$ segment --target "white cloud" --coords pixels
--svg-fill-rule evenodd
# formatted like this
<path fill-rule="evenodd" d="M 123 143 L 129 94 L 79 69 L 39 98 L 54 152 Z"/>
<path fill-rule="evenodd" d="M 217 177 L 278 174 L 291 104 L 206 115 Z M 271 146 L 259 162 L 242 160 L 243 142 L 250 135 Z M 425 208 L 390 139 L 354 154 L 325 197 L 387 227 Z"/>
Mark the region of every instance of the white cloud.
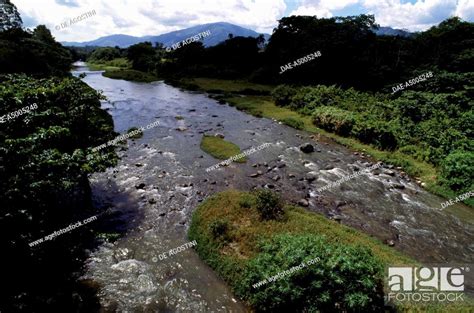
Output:
<path fill-rule="evenodd" d="M 300 6 L 295 10 L 294 10 L 288 15 L 303 15 L 316 16 L 320 18 L 328 18 L 333 16 L 333 13 L 330 11 L 338 10 L 342 9 L 348 6 L 355 4 L 359 2 L 359 0 L 304 0 L 300 2 Z"/>
<path fill-rule="evenodd" d="M 85 41 L 112 34 L 124 34 L 136 36 L 155 35 L 201 24 L 216 22 L 229 22 L 261 32 L 271 33 L 286 9 L 284 0 L 177 0 L 78 0 L 74 1 L 66 0 L 13 0 L 21 15 L 45 25 L 50 29 L 58 41 Z M 54 28 L 60 23 L 94 9 L 97 14 L 59 31 Z"/>
<path fill-rule="evenodd" d="M 456 0 L 427 0 L 423 1 L 419 0 L 414 3 L 402 3 L 398 0 L 387 0 L 383 1 L 369 0 L 364 0 L 363 4 L 369 11 L 371 13 L 375 14 L 377 23 L 383 26 L 390 26 L 396 28 L 404 28 L 413 31 L 417 31 L 424 30 L 455 14 L 457 2 Z"/>
<path fill-rule="evenodd" d="M 289 15 L 316 15 L 320 17 L 338 16 L 338 10 L 349 10 L 355 5 L 366 13 L 375 14 L 377 23 L 381 25 L 408 29 L 412 31 L 423 30 L 455 14 L 468 21 L 474 21 L 474 0 L 418 0 L 414 3 L 401 3 L 401 0 L 224 0 L 63 0 L 13 0 L 25 22 L 34 22 L 45 24 L 59 41 L 85 41 L 112 34 L 124 34 L 137 36 L 156 35 L 196 25 L 223 21 L 235 24 L 262 32 L 271 33 L 273 28 L 277 26 L 277 20 L 282 17 L 287 7 L 285 1 L 289 4 L 297 2 L 298 6 Z M 54 28 L 61 23 L 91 10 L 95 10 L 97 14 L 91 17 L 59 31 Z"/>
<path fill-rule="evenodd" d="M 460 0 L 456 9 L 456 16 L 458 16 L 466 20 L 470 21 L 474 21 L 474 1 L 472 0 Z"/>
<path fill-rule="evenodd" d="M 310 16 L 316 16 L 319 18 L 328 18 L 333 16 L 330 10 L 323 8 L 317 7 L 301 6 L 296 9 L 296 10 L 292 11 L 289 15 Z"/>
<path fill-rule="evenodd" d="M 396 28 L 403 28 L 412 31 L 417 31 L 424 30 L 452 16 L 458 16 L 470 22 L 474 22 L 474 0 L 418 0 L 414 3 L 398 0 L 302 0 L 299 7 L 289 14 L 300 15 L 316 15 L 319 17 L 330 17 L 338 15 L 338 10 L 344 9 L 352 5 L 357 5 L 364 10 L 366 14 L 375 14 L 376 22 L 383 26 L 390 26 Z"/>

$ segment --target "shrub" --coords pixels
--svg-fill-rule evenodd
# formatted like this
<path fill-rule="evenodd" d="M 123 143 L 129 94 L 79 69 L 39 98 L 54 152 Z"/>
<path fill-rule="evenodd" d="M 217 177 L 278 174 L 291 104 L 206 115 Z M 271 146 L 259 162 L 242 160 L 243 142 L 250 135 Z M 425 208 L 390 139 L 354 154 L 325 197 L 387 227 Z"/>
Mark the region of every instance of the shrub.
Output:
<path fill-rule="evenodd" d="M 464 191 L 470 189 L 474 184 L 474 153 L 466 151 L 455 151 L 447 156 L 445 160 L 442 163 L 441 168 L 442 182 L 454 190 L 457 191 L 463 190 Z"/>
<path fill-rule="evenodd" d="M 351 131 L 351 136 L 360 140 L 361 142 L 375 145 L 377 147 L 386 150 L 394 150 L 398 145 L 396 137 L 390 128 L 390 126 L 387 122 L 380 121 L 368 116 L 357 116 L 353 127 Z"/>
<path fill-rule="evenodd" d="M 325 237 L 312 235 L 296 235 L 284 234 L 275 236 L 271 241 L 266 241 L 261 244 L 260 253 L 249 262 L 244 272 L 242 282 L 237 291 L 261 312 L 332 312 L 336 311 L 345 312 L 377 312 L 383 307 L 383 282 L 382 278 L 383 268 L 382 264 L 367 248 L 337 244 L 328 242 Z M 288 273 L 281 277 L 264 285 L 253 287 L 256 283 L 304 263 L 305 266 Z M 319 258 L 314 264 L 307 262 Z"/>
<path fill-rule="evenodd" d="M 341 101 L 343 97 L 344 91 L 334 86 L 327 86 L 319 85 L 314 87 L 306 87 L 300 88 L 296 94 L 292 97 L 291 102 L 291 107 L 295 109 L 304 109 L 312 110 L 320 106 L 337 106 Z"/>
<path fill-rule="evenodd" d="M 281 122 L 286 125 L 292 127 L 296 129 L 301 130 L 304 128 L 304 123 L 300 120 L 294 118 L 288 117 L 287 118 L 281 119 Z"/>
<path fill-rule="evenodd" d="M 269 190 L 260 190 L 256 192 L 256 207 L 260 214 L 262 220 L 272 220 L 281 219 L 284 214 L 283 205 L 279 195 Z"/>
<path fill-rule="evenodd" d="M 217 219 L 210 223 L 209 228 L 211 234 L 214 239 L 227 241 L 228 237 L 229 226 L 229 222 L 227 220 Z"/>
<path fill-rule="evenodd" d="M 347 136 L 350 134 L 353 127 L 355 123 L 355 118 L 354 113 L 334 107 L 319 107 L 314 110 L 313 117 L 313 122 L 315 125 L 327 130 L 343 136 Z"/>
<path fill-rule="evenodd" d="M 297 93 L 297 89 L 294 88 L 287 85 L 279 85 L 271 92 L 271 96 L 272 96 L 276 104 L 280 106 L 286 106 L 290 104 L 291 100 L 292 97 Z"/>

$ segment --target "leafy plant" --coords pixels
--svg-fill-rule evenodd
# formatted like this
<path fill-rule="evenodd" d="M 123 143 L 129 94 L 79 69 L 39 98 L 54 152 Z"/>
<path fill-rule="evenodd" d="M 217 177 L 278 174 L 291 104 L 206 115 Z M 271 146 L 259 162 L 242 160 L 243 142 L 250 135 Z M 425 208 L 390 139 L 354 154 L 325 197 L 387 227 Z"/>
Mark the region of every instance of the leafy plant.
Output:
<path fill-rule="evenodd" d="M 309 311 L 314 312 L 352 311 L 377 312 L 383 307 L 383 264 L 375 258 L 369 249 L 358 246 L 351 246 L 329 243 L 324 237 L 311 235 L 298 235 L 282 234 L 261 243 L 259 254 L 248 263 L 244 273 L 239 291 L 254 307 L 263 312 L 305 312 Z M 268 278 L 301 265 L 303 266 L 284 275 L 280 278 L 270 282 Z M 269 282 L 265 285 L 252 288 L 255 284 L 265 279 Z M 311 260 L 317 260 L 314 264 L 307 262 Z"/>
<path fill-rule="evenodd" d="M 445 160 L 442 163 L 442 181 L 452 189 L 456 191 L 466 191 L 471 190 L 474 185 L 474 152 L 462 151 L 455 151 L 447 156 Z"/>
<path fill-rule="evenodd" d="M 216 219 L 218 220 L 215 220 L 209 225 L 209 229 L 213 238 L 217 240 L 221 240 L 226 241 L 226 240 L 228 236 L 229 227 L 229 223 L 227 220 L 221 219 Z"/>
<path fill-rule="evenodd" d="M 287 85 L 278 85 L 271 93 L 271 95 L 277 105 L 284 106 L 289 105 L 291 101 L 293 96 L 297 93 L 297 89 L 294 88 Z"/>
<path fill-rule="evenodd" d="M 255 201 L 256 207 L 260 214 L 262 220 L 275 220 L 282 219 L 284 215 L 284 211 L 283 206 L 281 199 L 279 195 L 269 190 L 264 189 L 256 191 L 256 199 Z"/>

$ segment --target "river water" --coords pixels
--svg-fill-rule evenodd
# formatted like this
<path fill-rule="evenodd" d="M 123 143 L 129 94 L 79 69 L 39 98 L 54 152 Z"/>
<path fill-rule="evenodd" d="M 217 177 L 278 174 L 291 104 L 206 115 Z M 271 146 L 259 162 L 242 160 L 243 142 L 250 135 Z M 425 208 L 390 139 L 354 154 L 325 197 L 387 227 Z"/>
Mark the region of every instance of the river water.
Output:
<path fill-rule="evenodd" d="M 94 89 L 102 90 L 108 99 L 102 106 L 112 115 L 117 133 L 123 133 L 132 127 L 143 127 L 157 120 L 161 123 L 156 127 L 145 131 L 142 138 L 128 141 L 127 146 L 116 149 L 121 159 L 116 167 L 90 177 L 95 205 L 109 209 L 113 213 L 103 217 L 101 222 L 123 235 L 113 243 L 105 242 L 89 254 L 82 279 L 97 287 L 102 312 L 247 312 L 246 306 L 233 296 L 226 284 L 206 265 L 202 262 L 191 248 L 160 261 L 159 255 L 189 242 L 186 235 L 193 209 L 210 194 L 231 188 L 247 190 L 257 187 L 272 188 L 290 202 L 307 201 L 309 210 L 320 213 L 363 231 L 386 242 L 423 263 L 473 264 L 474 256 L 474 212 L 464 205 L 455 205 L 441 210 L 441 204 L 444 200 L 425 191 L 401 171 L 386 165 L 354 178 L 338 186 L 319 192 L 319 188 L 374 165 L 374 161 L 364 155 L 357 154 L 324 138 L 311 138 L 310 134 L 287 127 L 269 119 L 253 117 L 226 105 L 222 105 L 203 94 L 184 91 L 160 82 L 140 83 L 110 79 L 80 66 L 73 74 L 88 73 L 83 80 Z M 245 150 L 268 142 L 268 147 L 249 156 L 246 164 L 237 163 L 209 172 L 205 169 L 220 162 L 202 151 L 199 147 L 202 135 L 218 133 Z M 304 154 L 298 147 L 307 142 L 313 144 L 317 151 Z"/>

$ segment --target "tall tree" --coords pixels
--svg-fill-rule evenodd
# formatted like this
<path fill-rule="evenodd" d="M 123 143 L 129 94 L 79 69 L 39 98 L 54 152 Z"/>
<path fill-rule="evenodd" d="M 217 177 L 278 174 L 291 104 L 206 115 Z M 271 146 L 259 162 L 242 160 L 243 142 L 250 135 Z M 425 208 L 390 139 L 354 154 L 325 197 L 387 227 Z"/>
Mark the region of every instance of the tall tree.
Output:
<path fill-rule="evenodd" d="M 22 28 L 22 20 L 15 5 L 8 0 L 0 0 L 0 32 L 3 31 L 14 28 Z"/>

